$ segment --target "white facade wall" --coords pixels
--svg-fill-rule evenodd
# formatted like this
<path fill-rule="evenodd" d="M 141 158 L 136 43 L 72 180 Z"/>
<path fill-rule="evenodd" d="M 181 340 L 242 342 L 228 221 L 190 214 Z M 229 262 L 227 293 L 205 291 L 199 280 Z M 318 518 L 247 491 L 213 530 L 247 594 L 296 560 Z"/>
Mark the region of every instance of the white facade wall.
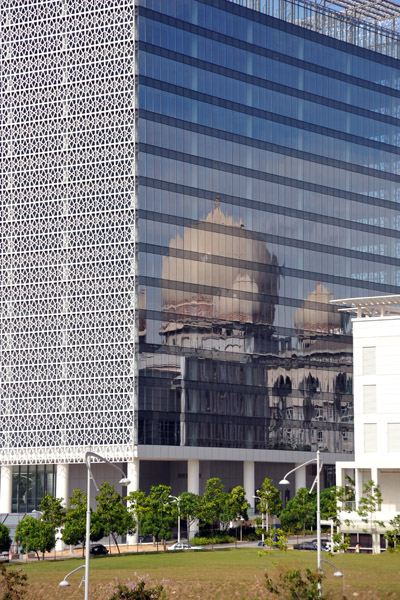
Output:
<path fill-rule="evenodd" d="M 353 321 L 354 367 L 354 421 L 355 461 L 351 463 L 336 462 L 337 485 L 345 485 L 345 475 L 355 476 L 356 508 L 363 493 L 363 485 L 372 479 L 375 484 L 379 484 L 383 499 L 381 507 L 372 518 L 384 522 L 384 527 L 374 524 L 374 550 L 379 551 L 379 534 L 390 528 L 389 521 L 400 512 L 400 332 L 400 316 L 385 316 L 374 318 L 358 318 Z M 360 516 L 355 512 L 341 514 L 341 521 L 350 520 L 352 524 L 341 529 L 349 531 L 366 531 L 366 523 L 361 521 Z"/>

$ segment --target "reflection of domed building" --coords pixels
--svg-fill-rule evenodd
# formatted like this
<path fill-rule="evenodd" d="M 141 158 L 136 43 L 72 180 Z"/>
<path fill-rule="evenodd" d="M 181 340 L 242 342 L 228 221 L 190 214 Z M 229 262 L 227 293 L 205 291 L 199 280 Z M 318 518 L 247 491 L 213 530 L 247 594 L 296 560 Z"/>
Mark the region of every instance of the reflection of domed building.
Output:
<path fill-rule="evenodd" d="M 318 281 L 315 290 L 311 291 L 307 298 L 303 302 L 302 306 L 297 309 L 295 314 L 294 321 L 295 327 L 298 332 L 306 336 L 309 333 L 329 334 L 340 333 L 341 329 L 341 318 L 340 313 L 333 311 L 328 303 L 335 298 L 333 294 L 328 292 L 327 287 Z M 325 308 L 321 308 L 322 304 Z"/>
<path fill-rule="evenodd" d="M 245 324 L 262 324 L 272 326 L 278 294 L 279 278 L 277 257 L 271 255 L 264 241 L 256 238 L 255 234 L 247 231 L 241 221 L 235 222 L 232 216 L 225 216 L 216 199 L 214 210 L 208 214 L 204 221 L 200 221 L 194 226 L 184 228 L 183 233 L 170 241 L 170 251 L 168 256 L 163 258 L 162 277 L 163 281 L 184 281 L 184 288 L 178 290 L 164 287 L 162 294 L 162 310 L 164 314 L 161 332 L 166 338 L 168 344 L 182 345 L 176 336 L 182 337 L 184 330 L 191 326 L 196 327 L 197 336 L 201 330 L 206 337 L 212 332 L 230 337 Z M 254 351 L 253 346 L 247 350 Z"/>

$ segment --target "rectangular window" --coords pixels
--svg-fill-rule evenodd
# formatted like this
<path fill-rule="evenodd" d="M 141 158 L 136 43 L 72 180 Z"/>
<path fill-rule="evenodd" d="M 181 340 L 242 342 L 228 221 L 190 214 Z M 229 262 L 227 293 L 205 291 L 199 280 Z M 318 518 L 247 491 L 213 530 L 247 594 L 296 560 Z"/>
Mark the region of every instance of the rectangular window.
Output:
<path fill-rule="evenodd" d="M 377 423 L 365 423 L 364 426 L 364 452 L 377 452 Z"/>
<path fill-rule="evenodd" d="M 376 385 L 363 385 L 363 410 L 364 414 L 376 414 Z"/>
<path fill-rule="evenodd" d="M 400 452 L 400 423 L 388 423 L 387 426 L 388 452 Z"/>
<path fill-rule="evenodd" d="M 376 347 L 363 347 L 363 375 L 376 375 Z"/>

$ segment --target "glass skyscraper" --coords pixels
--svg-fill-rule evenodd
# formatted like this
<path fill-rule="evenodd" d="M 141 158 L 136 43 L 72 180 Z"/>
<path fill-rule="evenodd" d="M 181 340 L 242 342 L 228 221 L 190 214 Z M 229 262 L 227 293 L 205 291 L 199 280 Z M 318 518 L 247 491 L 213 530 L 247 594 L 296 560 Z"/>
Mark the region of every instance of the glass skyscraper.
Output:
<path fill-rule="evenodd" d="M 80 463 L 88 446 L 114 460 L 129 463 L 134 487 L 167 482 L 178 491 L 200 489 L 208 475 L 220 475 L 229 486 L 244 483 L 250 497 L 263 478 L 311 457 L 318 449 L 325 454 L 325 484 L 333 483 L 328 466 L 353 455 L 351 322 L 328 301 L 338 298 L 398 293 L 400 278 L 400 107 L 399 34 L 384 25 L 390 14 L 375 14 L 375 25 L 365 10 L 357 17 L 304 2 L 201 0 L 45 0 L 27 4 L 21 0 L 1 0 L 2 55 L 1 122 L 2 150 L 0 348 L 0 453 L 3 485 L 10 473 L 14 476 L 13 509 L 27 507 L 26 482 L 29 474 L 37 489 L 46 489 L 39 475 L 57 471 L 57 492 L 66 495 L 75 466 L 59 475 L 66 464 Z"/>

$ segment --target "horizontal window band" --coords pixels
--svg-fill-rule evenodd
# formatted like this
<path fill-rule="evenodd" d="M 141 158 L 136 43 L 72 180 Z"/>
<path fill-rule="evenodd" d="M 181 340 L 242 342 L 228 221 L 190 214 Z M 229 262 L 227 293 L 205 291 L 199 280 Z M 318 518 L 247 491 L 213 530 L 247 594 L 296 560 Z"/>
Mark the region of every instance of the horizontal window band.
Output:
<path fill-rule="evenodd" d="M 400 154 L 400 147 L 376 141 L 367 138 L 321 126 L 290 117 L 288 117 L 260 109 L 253 108 L 239 103 L 218 98 L 212 95 L 190 90 L 189 89 L 159 81 L 145 76 L 140 76 L 141 87 L 148 87 L 176 95 L 221 108 L 224 108 L 236 113 L 252 116 L 263 120 L 290 126 L 294 128 L 320 134 L 325 136 L 339 139 L 382 150 L 393 153 Z"/>
<path fill-rule="evenodd" d="M 144 109 L 140 111 L 140 119 L 162 124 L 184 130 L 231 142 L 250 147 L 272 152 L 274 153 L 301 159 L 305 161 L 360 174 L 387 180 L 398 180 L 391 177 L 400 178 L 394 173 L 378 169 L 371 168 L 353 163 L 343 161 L 333 158 L 307 152 L 269 142 L 248 137 L 200 124 L 156 113 Z M 363 195 L 363 198 L 371 198 L 380 202 L 380 199 Z M 392 152 L 394 160 L 398 154 Z M 398 207 L 398 204 L 394 203 Z"/>
<path fill-rule="evenodd" d="M 212 286 L 206 286 L 179 281 L 165 280 L 158 278 L 139 275 L 139 284 L 160 288 L 183 291 L 184 292 L 217 296 L 233 297 L 233 293 L 237 294 L 235 298 L 257 302 L 264 304 L 276 304 L 279 297 L 279 305 L 284 304 L 291 306 L 298 306 L 298 304 L 290 304 L 290 298 L 283 302 L 283 297 L 278 294 L 277 296 L 258 293 L 253 293 L 226 289 L 222 290 L 220 287 Z M 370 290 L 374 290 L 374 295 L 379 295 L 378 292 L 390 294 L 396 294 L 398 291 L 398 287 L 394 285 L 376 283 L 358 279 L 353 279 L 336 276 L 330 276 L 320 273 L 313 273 L 309 271 L 298 271 L 299 275 L 297 279 L 302 280 L 306 279 L 324 284 L 329 283 Z M 292 300 L 296 302 L 303 302 L 303 300 Z M 362 296 L 368 294 L 360 294 Z"/>
<path fill-rule="evenodd" d="M 288 186 L 293 188 L 320 194 L 325 196 L 336 197 L 342 199 L 354 200 L 360 202 L 364 202 L 372 196 L 366 196 L 349 191 L 334 188 L 310 182 L 302 181 L 281 175 L 272 174 L 245 167 L 233 165 L 219 161 L 191 155 L 146 144 L 140 144 L 140 148 L 141 152 L 168 159 L 201 167 L 241 176 L 261 181 Z M 399 204 L 395 202 L 388 202 L 388 207 L 399 211 Z M 144 179 L 139 176 L 139 185 Z M 375 201 L 367 204 L 376 205 Z M 170 181 L 165 183 L 169 185 Z"/>
<path fill-rule="evenodd" d="M 251 75 L 196 58 L 186 55 L 145 42 L 139 42 L 139 46 L 140 50 L 151 54 L 165 58 L 191 66 L 235 80 L 241 81 L 255 86 L 284 94 L 318 104 L 377 121 L 398 126 L 400 126 L 400 120 L 394 117 L 336 100 L 315 94 L 266 79 Z"/>
<path fill-rule="evenodd" d="M 294 57 L 235 38 L 226 35 L 152 10 L 144 7 L 139 7 L 139 15 L 194 34 L 255 54 L 283 62 L 336 79 L 395 96 L 400 98 L 400 92 L 394 89 L 328 68 Z M 218 7 L 225 12 L 237 13 L 241 12 L 240 17 L 250 21 L 260 22 L 267 28 L 285 31 L 297 37 L 342 51 L 347 51 L 353 55 L 357 55 L 367 60 L 382 64 L 398 70 L 398 60 L 389 56 L 372 51 L 313 31 L 264 14 L 259 11 L 248 10 L 236 4 L 228 3 L 224 0 L 218 3 Z M 209 6 L 209 2 L 202 0 L 198 0 Z M 215 7 L 217 0 L 212 0 Z"/>
<path fill-rule="evenodd" d="M 232 206 L 238 206 L 273 214 L 291 217 L 301 220 L 340 227 L 354 231 L 360 231 L 374 235 L 383 235 L 387 238 L 400 239 L 400 231 L 328 216 L 276 205 L 254 201 L 223 194 L 219 196 L 220 202 L 226 203 Z M 316 249 L 323 252 L 332 253 L 332 246 L 318 244 L 312 242 L 279 236 L 246 229 L 215 224 L 200 220 L 195 220 L 184 217 L 139 209 L 139 219 L 161 222 L 184 227 L 195 227 L 201 230 L 215 231 L 236 237 L 240 237 L 267 241 L 284 244 L 306 249 Z M 170 184 L 166 191 L 184 194 L 186 197 L 203 198 L 209 200 L 215 200 L 209 193 L 193 188 L 189 188 L 192 193 L 188 193 L 186 187 L 175 184 Z M 340 254 L 344 256 L 365 259 L 370 253 L 335 247 L 335 255 Z M 156 183 L 163 184 L 161 189 L 166 189 L 166 182 L 159 181 L 146 178 L 140 178 L 140 186 L 160 189 Z M 390 264 L 400 264 L 394 257 L 370 254 L 375 261 Z"/>

